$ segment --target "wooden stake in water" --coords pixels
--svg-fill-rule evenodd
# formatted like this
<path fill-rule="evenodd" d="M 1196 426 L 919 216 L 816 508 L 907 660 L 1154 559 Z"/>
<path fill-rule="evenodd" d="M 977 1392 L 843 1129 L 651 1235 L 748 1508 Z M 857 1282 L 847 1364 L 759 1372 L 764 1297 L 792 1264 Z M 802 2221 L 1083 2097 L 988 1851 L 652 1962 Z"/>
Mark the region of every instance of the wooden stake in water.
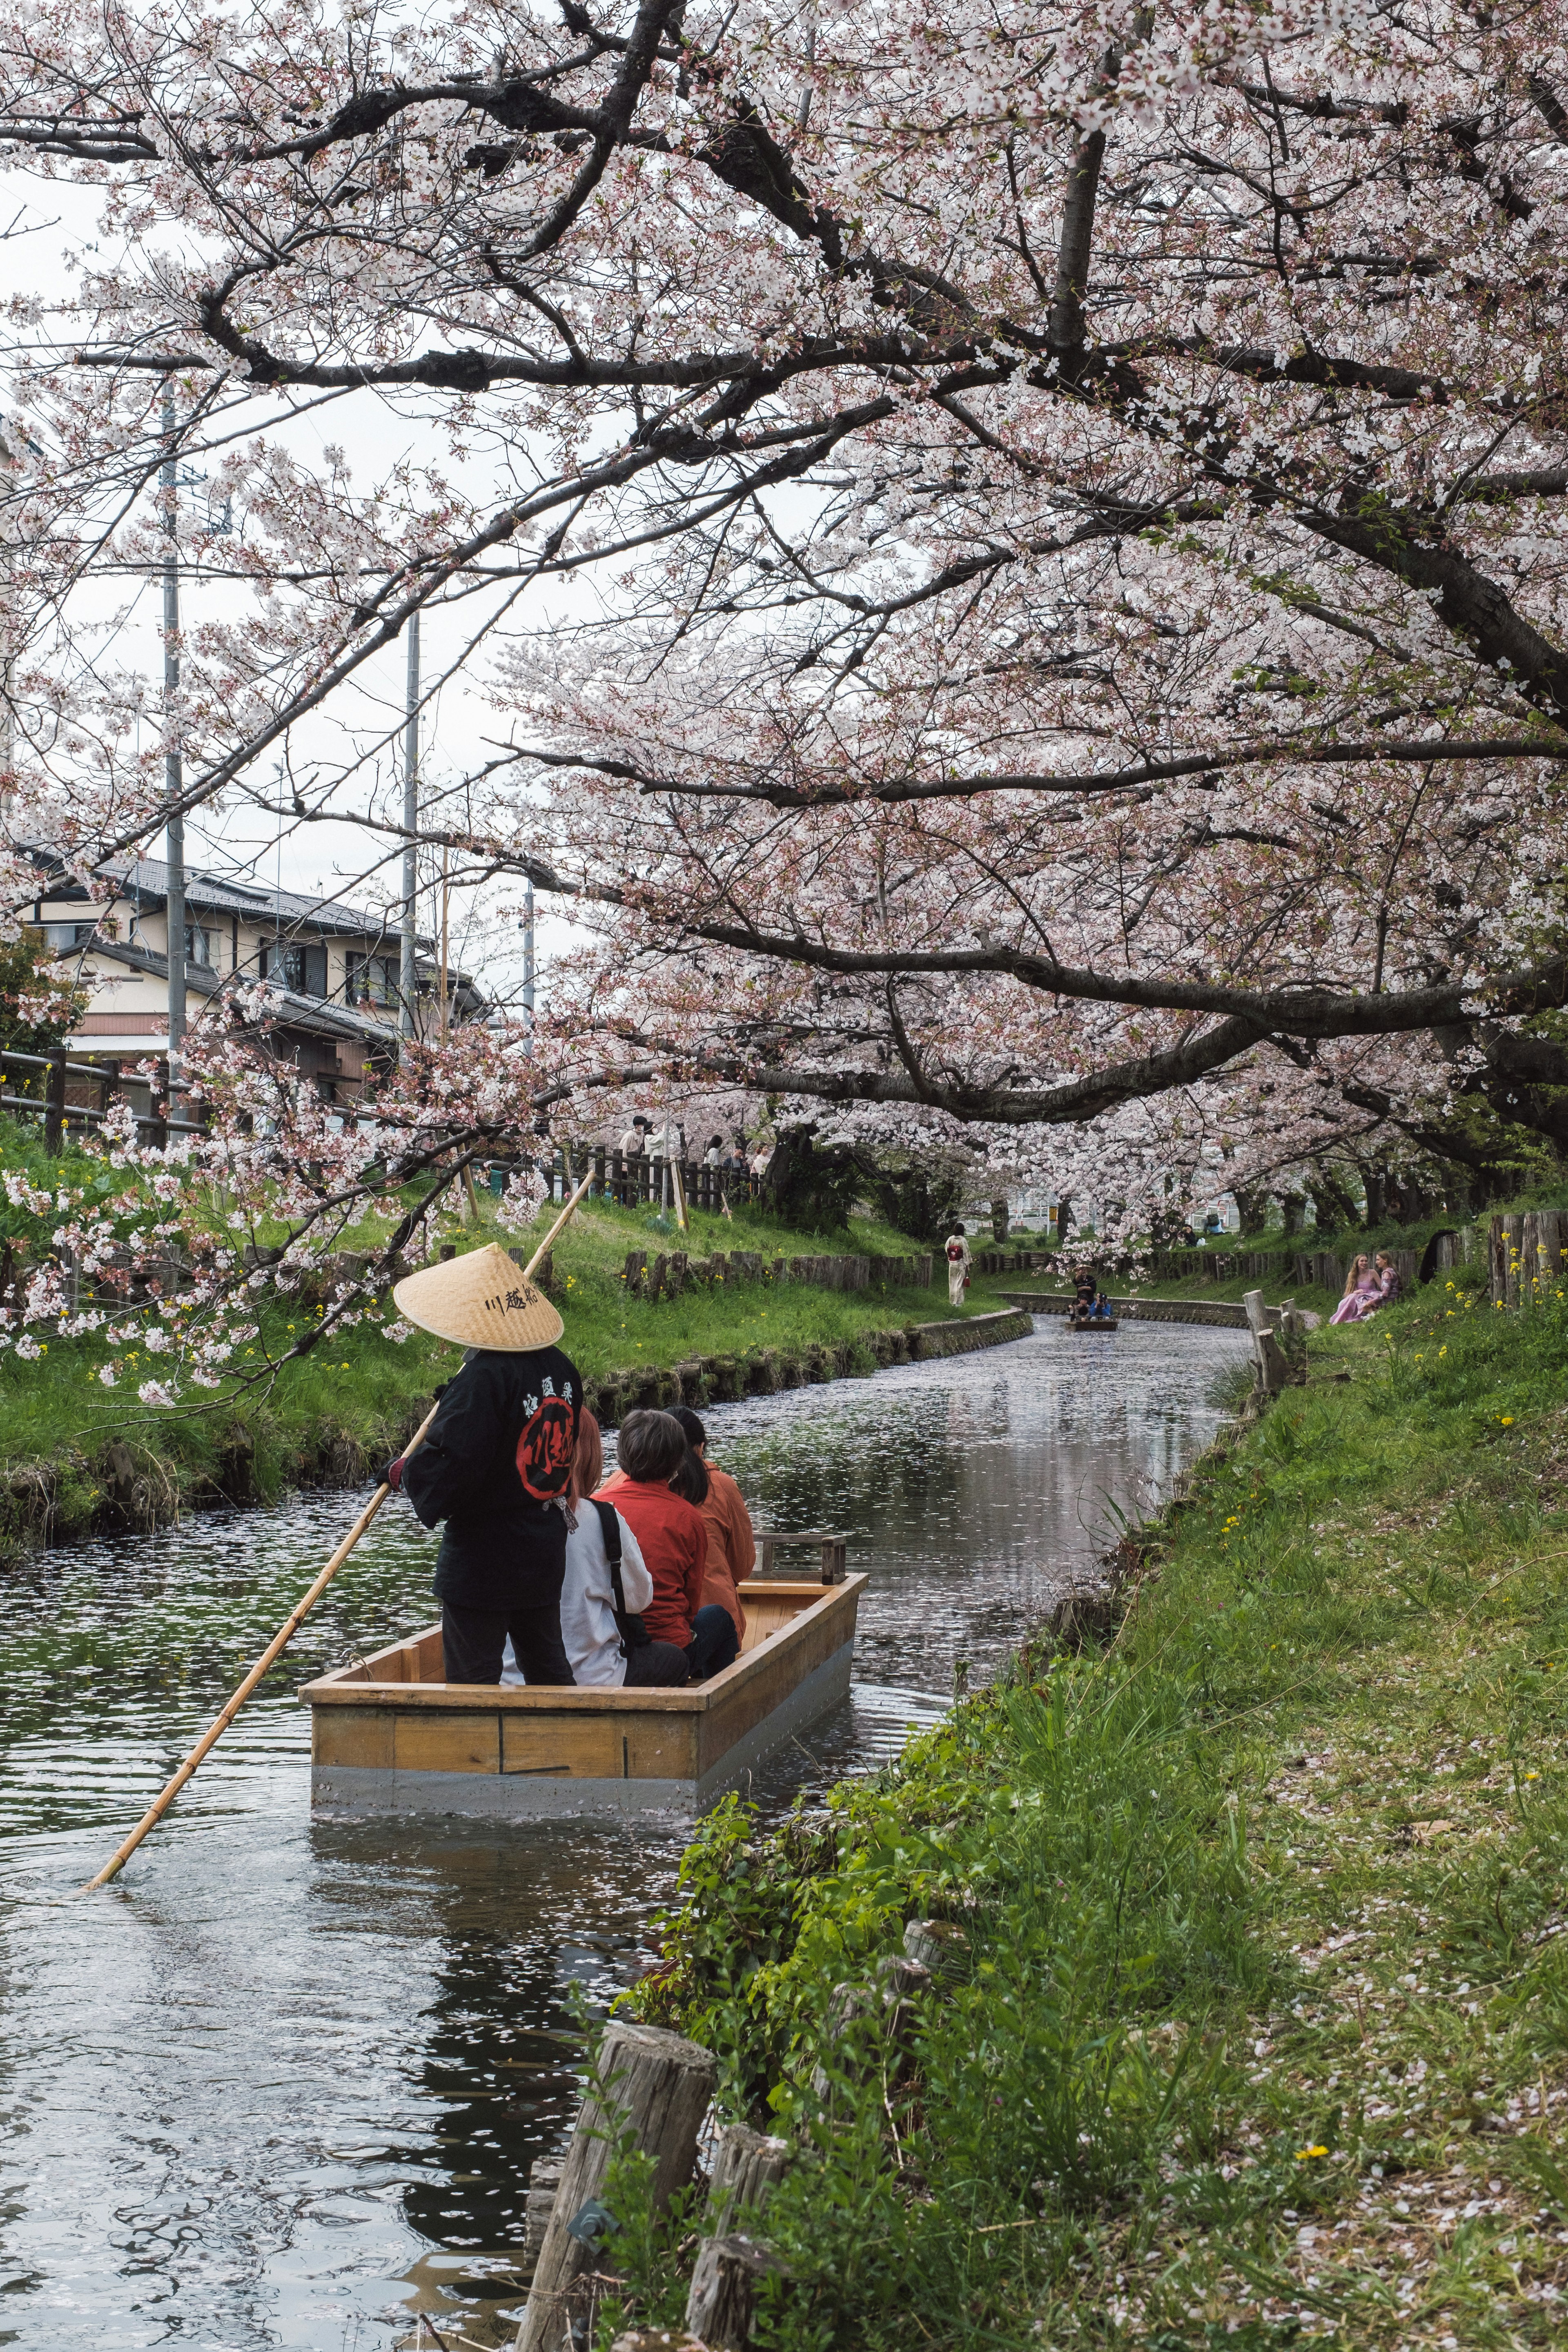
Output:
<path fill-rule="evenodd" d="M 138 1823 L 105 1865 L 80 1891 L 91 1891 L 110 1882 L 164 1813 L 287 1645 L 379 1511 L 392 1489 L 384 1481 L 268 1645 Z M 591 1170 L 565 1205 L 524 1270 L 525 1278 L 531 1276 L 588 1189 L 593 1175 Z M 421 1445 L 439 1409 L 435 1405 L 412 1438 L 402 1457 L 405 1460 Z"/>

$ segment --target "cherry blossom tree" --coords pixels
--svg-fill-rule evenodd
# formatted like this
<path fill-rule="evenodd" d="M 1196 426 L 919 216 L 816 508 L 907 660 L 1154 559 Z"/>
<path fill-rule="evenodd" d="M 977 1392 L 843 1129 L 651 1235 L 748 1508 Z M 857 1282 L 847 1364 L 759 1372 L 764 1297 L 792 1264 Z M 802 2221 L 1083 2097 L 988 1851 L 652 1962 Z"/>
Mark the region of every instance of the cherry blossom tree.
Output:
<path fill-rule="evenodd" d="M 281 752 L 289 822 L 353 816 L 392 855 L 402 845 L 368 740 L 325 759 L 309 733 L 423 608 L 465 626 L 463 662 L 491 683 L 496 744 L 422 829 L 481 870 L 561 894 L 581 942 L 556 975 L 528 1108 L 571 1133 L 625 1066 L 654 1087 L 743 1087 L 835 1134 L 973 1148 L 1131 1204 L 1215 1163 L 1259 1182 L 1322 1155 L 1431 1154 L 1485 1172 L 1521 1131 L 1556 1145 L 1568 1076 L 1559 777 L 1565 747 L 1563 246 L 1568 103 L 1562 5 L 1342 5 L 912 8 L 648 0 L 363 15 L 300 5 L 283 16 L 34 1 L 0 37 L 0 131 L 17 171 L 71 186 L 94 222 L 63 281 L 13 307 L 18 354 L 6 529 L 13 826 L 94 859 L 148 840 L 169 814 L 162 753 L 177 732 L 185 805 L 259 797 Z M 211 616 L 187 631 L 180 702 L 136 736 L 147 688 L 83 653 L 109 585 L 160 560 L 166 387 L 178 437 L 221 488 L 226 537 L 182 520 L 182 560 L 213 583 Z M 363 472 L 354 418 L 417 419 L 422 456 Z M 296 423 L 326 409 L 342 445 L 312 462 Z"/>

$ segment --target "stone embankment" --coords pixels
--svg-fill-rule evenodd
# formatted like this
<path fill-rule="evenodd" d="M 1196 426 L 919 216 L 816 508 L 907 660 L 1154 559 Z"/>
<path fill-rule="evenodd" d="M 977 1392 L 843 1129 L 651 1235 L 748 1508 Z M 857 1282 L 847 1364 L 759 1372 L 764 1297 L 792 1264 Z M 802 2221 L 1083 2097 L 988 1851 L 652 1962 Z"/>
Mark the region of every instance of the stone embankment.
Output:
<path fill-rule="evenodd" d="M 11 1465 L 0 1489 L 0 1559 L 52 1543 L 155 1529 L 193 1510 L 254 1505 L 269 1499 L 258 1472 L 256 1438 L 237 1420 L 226 1433 L 214 1469 L 197 1473 L 144 1444 L 130 1445 L 119 1437 L 92 1452 L 69 1446 L 52 1458 Z M 585 1381 L 586 1402 L 605 1427 L 614 1427 L 633 1406 L 716 1402 L 816 1384 L 860 1371 L 968 1352 L 1028 1336 L 1029 1314 L 1011 1309 L 964 1318 L 919 1323 L 863 1334 L 852 1343 L 698 1356 L 667 1368 L 639 1367 Z M 432 1397 L 410 1397 L 374 1433 L 321 1424 L 308 1443 L 292 1447 L 281 1465 L 284 1483 L 298 1489 L 363 1486 L 403 1445 L 429 1412 Z"/>
<path fill-rule="evenodd" d="M 726 1402 L 825 1382 L 854 1372 L 869 1357 L 871 1370 L 942 1358 L 984 1349 L 1027 1336 L 1032 1324 L 1028 1312 L 1009 1308 L 971 1318 L 920 1323 L 862 1334 L 856 1341 L 797 1349 L 770 1348 L 752 1352 L 697 1356 L 666 1368 L 640 1367 L 585 1381 L 586 1402 L 605 1427 L 613 1427 L 632 1408 Z"/>
<path fill-rule="evenodd" d="M 1117 1297 L 1111 1302 L 1118 1319 L 1172 1322 L 1244 1329 L 1249 1328 L 1247 1309 L 1242 1301 L 1134 1297 Z M 1005 1290 L 1001 1294 L 1014 1306 L 1037 1315 L 1066 1317 L 1074 1303 L 1074 1294 Z M 1265 1309 L 1271 1321 L 1278 1324 L 1282 1311 L 1277 1307 Z"/>

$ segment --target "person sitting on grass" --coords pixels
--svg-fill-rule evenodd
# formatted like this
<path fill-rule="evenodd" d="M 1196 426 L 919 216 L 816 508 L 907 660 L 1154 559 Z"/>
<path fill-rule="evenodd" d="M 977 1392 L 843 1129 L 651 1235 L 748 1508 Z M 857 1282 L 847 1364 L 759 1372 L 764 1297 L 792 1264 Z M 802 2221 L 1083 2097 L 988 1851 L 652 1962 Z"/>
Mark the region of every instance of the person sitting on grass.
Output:
<path fill-rule="evenodd" d="M 1343 1295 L 1331 1319 L 1335 1326 L 1363 1319 L 1384 1303 L 1385 1296 L 1370 1257 L 1363 1254 L 1354 1258 L 1348 1273 Z"/>
<path fill-rule="evenodd" d="M 689 1461 L 706 1483 L 681 1425 L 668 1412 L 639 1408 L 627 1413 L 618 1433 L 618 1470 L 599 1491 L 633 1530 L 654 1587 L 654 1598 L 643 1613 L 647 1630 L 657 1641 L 673 1643 L 684 1651 L 692 1681 L 705 1681 L 729 1665 L 739 1653 L 739 1636 L 726 1608 L 701 1601 L 708 1551 L 706 1527 L 699 1507 L 677 1490 L 675 1482 L 683 1477 L 693 1486 Z"/>

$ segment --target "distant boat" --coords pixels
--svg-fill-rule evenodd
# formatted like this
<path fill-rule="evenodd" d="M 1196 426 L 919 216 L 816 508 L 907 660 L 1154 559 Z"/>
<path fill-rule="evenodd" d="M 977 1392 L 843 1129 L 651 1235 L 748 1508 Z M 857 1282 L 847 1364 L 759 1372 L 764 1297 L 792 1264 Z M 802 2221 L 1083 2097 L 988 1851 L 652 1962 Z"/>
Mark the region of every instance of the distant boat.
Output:
<path fill-rule="evenodd" d="M 312 1801 L 361 1812 L 475 1815 L 512 1819 L 671 1813 L 692 1819 L 741 1783 L 763 1754 L 835 1705 L 848 1692 L 859 1595 L 868 1577 L 857 1572 L 826 1587 L 819 1578 L 750 1580 L 740 1590 L 748 1627 L 741 1656 L 711 1680 L 679 1690 L 446 1685 L 439 1625 L 306 1685 L 300 1696 L 312 1710 Z"/>

